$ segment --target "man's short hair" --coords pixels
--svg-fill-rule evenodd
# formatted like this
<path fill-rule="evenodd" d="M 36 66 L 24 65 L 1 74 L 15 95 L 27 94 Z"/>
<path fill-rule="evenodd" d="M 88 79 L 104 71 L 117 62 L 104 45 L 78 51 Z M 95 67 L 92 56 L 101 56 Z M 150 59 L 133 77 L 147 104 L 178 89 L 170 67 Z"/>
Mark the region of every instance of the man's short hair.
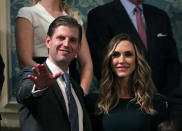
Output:
<path fill-rule="evenodd" d="M 53 37 L 51 36 L 53 35 L 56 28 L 60 26 L 65 26 L 74 27 L 78 29 L 78 34 L 79 32 L 78 37 L 78 42 L 81 43 L 82 37 L 82 30 L 81 26 L 77 21 L 77 20 L 70 16 L 66 15 L 67 16 L 61 16 L 57 18 L 50 24 L 47 34 L 49 37 Z"/>

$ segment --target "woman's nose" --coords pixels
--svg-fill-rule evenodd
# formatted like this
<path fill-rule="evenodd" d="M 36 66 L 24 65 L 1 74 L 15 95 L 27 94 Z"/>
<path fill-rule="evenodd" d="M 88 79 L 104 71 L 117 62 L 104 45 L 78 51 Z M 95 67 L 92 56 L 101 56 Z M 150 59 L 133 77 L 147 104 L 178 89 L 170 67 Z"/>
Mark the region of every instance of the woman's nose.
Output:
<path fill-rule="evenodd" d="M 125 58 L 122 54 L 119 58 L 119 63 L 121 63 L 125 62 Z"/>

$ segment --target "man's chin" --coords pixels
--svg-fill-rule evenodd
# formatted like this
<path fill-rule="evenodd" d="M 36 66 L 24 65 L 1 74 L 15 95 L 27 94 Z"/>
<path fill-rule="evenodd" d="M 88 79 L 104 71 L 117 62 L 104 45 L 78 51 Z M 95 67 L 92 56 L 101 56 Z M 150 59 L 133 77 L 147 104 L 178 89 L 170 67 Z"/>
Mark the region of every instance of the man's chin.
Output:
<path fill-rule="evenodd" d="M 57 63 L 67 63 L 67 64 L 71 63 L 72 59 L 65 57 L 63 57 L 56 60 Z"/>

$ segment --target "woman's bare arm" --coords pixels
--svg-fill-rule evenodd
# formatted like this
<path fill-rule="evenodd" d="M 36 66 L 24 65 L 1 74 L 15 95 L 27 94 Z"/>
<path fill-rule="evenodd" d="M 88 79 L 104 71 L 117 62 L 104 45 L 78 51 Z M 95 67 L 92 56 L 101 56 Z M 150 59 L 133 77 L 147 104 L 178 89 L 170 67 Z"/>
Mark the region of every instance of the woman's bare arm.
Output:
<path fill-rule="evenodd" d="M 82 29 L 82 37 L 81 46 L 80 50 L 78 54 L 78 58 L 80 66 L 81 78 L 80 77 L 81 81 L 81 86 L 83 89 L 85 95 L 88 94 L 92 81 L 93 75 L 93 66 L 91 57 L 90 52 L 88 45 L 88 44 L 85 33 L 83 26 Z"/>
<path fill-rule="evenodd" d="M 32 56 L 33 58 L 33 39 L 34 35 L 33 35 L 34 33 L 32 25 L 30 21 L 24 18 L 17 18 L 15 24 L 15 32 L 16 44 L 16 48 L 19 64 L 21 69 L 22 68 L 26 66 L 33 65 L 31 66 L 36 66 L 37 64 L 34 60 L 33 62 Z"/>

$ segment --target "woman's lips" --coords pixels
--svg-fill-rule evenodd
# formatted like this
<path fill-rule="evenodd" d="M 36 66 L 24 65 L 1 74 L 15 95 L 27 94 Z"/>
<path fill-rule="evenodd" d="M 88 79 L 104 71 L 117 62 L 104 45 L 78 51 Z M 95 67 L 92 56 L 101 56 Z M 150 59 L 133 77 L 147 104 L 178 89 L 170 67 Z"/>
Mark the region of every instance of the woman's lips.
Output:
<path fill-rule="evenodd" d="M 127 67 L 117 67 L 116 66 L 117 70 L 121 71 L 125 71 L 129 68 Z"/>

